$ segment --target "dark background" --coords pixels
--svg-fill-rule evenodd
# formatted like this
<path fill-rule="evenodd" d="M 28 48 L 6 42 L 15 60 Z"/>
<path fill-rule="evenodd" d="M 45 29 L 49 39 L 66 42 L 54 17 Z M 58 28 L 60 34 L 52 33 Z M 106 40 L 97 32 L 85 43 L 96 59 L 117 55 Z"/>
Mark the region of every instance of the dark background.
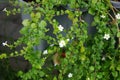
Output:
<path fill-rule="evenodd" d="M 9 9 L 13 9 L 13 5 L 12 7 L 8 2 L 8 0 L 0 0 L 0 54 L 4 53 L 8 53 L 8 54 L 12 51 L 7 47 L 2 45 L 3 42 L 7 41 L 9 45 L 10 44 L 13 43 L 15 41 L 21 36 L 19 32 L 19 31 L 22 27 L 21 22 L 22 21 L 21 18 L 21 14 L 12 15 L 8 16 L 6 14 L 3 10 L 4 8 Z M 24 60 L 24 58 L 19 56 L 19 57 L 7 59 L 0 60 L 0 80 L 18 80 L 16 73 L 18 70 L 22 70 L 25 71 L 28 67 L 29 66 L 28 62 Z"/>

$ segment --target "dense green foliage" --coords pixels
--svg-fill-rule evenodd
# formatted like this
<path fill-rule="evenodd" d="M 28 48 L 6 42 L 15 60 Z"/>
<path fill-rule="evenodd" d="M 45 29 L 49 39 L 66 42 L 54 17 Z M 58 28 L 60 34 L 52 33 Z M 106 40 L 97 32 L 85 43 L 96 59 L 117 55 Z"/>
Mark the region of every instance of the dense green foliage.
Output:
<path fill-rule="evenodd" d="M 120 29 L 119 25 L 120 21 L 119 17 L 120 11 L 115 8 L 112 5 L 109 0 L 36 0 L 36 2 L 31 2 L 27 3 L 23 2 L 18 2 L 17 0 L 15 1 L 11 1 L 11 2 L 15 7 L 16 5 L 20 7 L 20 8 L 15 9 L 13 9 L 13 11 L 6 10 L 7 14 L 9 15 L 9 14 L 21 12 L 20 9 L 21 7 L 22 9 L 24 14 L 30 14 L 30 19 L 24 19 L 22 23 L 24 27 L 19 32 L 23 35 L 12 45 L 6 45 L 12 49 L 22 44 L 26 45 L 19 51 L 15 51 L 9 55 L 3 54 L 0 57 L 1 59 L 15 56 L 22 56 L 27 60 L 28 60 L 32 67 L 31 68 L 28 72 L 19 71 L 18 74 L 22 80 L 120 80 Z M 64 15 L 67 14 L 69 19 L 73 22 L 70 28 L 66 29 L 62 28 L 65 26 L 61 27 L 60 26 L 60 25 L 56 19 L 53 18 L 56 16 Z M 88 34 L 88 24 L 84 19 L 84 12 L 93 16 L 93 20 L 91 25 L 95 27 L 97 31 L 93 34 Z M 42 40 L 48 41 L 47 42 L 49 46 L 45 49 L 45 51 L 37 50 L 34 49 L 35 47 L 41 44 Z M 54 37 L 47 34 L 50 30 L 50 29 L 46 27 L 48 23 L 52 25 Z M 61 34 L 61 32 L 65 32 L 65 35 Z"/>

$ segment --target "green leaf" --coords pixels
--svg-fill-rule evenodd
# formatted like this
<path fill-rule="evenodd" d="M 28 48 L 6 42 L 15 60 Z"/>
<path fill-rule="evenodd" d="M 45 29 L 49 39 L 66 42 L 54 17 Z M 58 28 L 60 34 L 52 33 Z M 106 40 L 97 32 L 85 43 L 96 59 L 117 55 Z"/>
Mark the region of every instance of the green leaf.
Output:
<path fill-rule="evenodd" d="M 80 59 L 83 61 L 85 61 L 86 58 L 85 54 L 81 54 Z M 91 66 L 90 69 L 91 71 Z"/>
<path fill-rule="evenodd" d="M 97 25 L 96 22 L 93 21 L 91 25 L 92 26 L 96 26 Z"/>
<path fill-rule="evenodd" d="M 97 16 L 95 16 L 94 19 L 95 22 L 100 22 L 100 18 Z"/>
<path fill-rule="evenodd" d="M 42 19 L 41 24 L 42 26 L 46 26 L 48 24 L 43 20 Z"/>
<path fill-rule="evenodd" d="M 120 64 L 117 66 L 117 70 L 120 71 Z"/>
<path fill-rule="evenodd" d="M 36 0 L 37 3 L 41 2 L 39 1 L 41 0 Z"/>
<path fill-rule="evenodd" d="M 38 20 L 41 16 L 40 12 L 37 12 L 36 14 L 36 18 L 38 18 Z"/>
<path fill-rule="evenodd" d="M 118 76 L 118 72 L 117 71 L 113 71 L 112 74 L 115 78 L 116 77 Z"/>
<path fill-rule="evenodd" d="M 56 76 L 55 78 L 54 76 L 53 80 L 57 80 Z"/>
<path fill-rule="evenodd" d="M 37 27 L 36 23 L 32 23 L 31 26 L 31 28 L 36 28 Z"/>
<path fill-rule="evenodd" d="M 97 0 L 92 0 L 92 4 L 96 4 L 97 2 Z"/>
<path fill-rule="evenodd" d="M 7 56 L 7 55 L 3 53 L 3 54 L 0 55 L 0 59 L 6 58 Z"/>
<path fill-rule="evenodd" d="M 30 22 L 29 23 L 29 19 L 24 19 L 26 20 L 23 20 L 22 24 L 25 26 L 29 26 Z"/>
<path fill-rule="evenodd" d="M 120 37 L 120 32 L 118 32 L 117 35 L 117 37 Z"/>
<path fill-rule="evenodd" d="M 92 15 L 96 14 L 95 13 L 94 9 L 92 8 L 91 8 L 87 11 Z"/>
<path fill-rule="evenodd" d="M 30 14 L 31 18 L 34 18 L 35 16 L 35 14 L 33 12 Z"/>
<path fill-rule="evenodd" d="M 85 47 L 83 46 L 81 46 L 80 52 L 83 53 L 85 51 Z"/>
<path fill-rule="evenodd" d="M 103 76 L 103 74 L 102 73 L 98 73 L 97 76 L 100 80 Z"/>
<path fill-rule="evenodd" d="M 26 34 L 28 31 L 28 27 L 23 27 L 20 31 L 21 34 Z"/>
<path fill-rule="evenodd" d="M 18 73 L 18 76 L 22 76 L 23 74 L 22 70 L 21 72 L 20 70 Z"/>
<path fill-rule="evenodd" d="M 94 66 L 90 66 L 89 70 L 90 68 L 90 71 L 94 71 Z"/>
<path fill-rule="evenodd" d="M 39 72 L 40 76 L 41 77 L 42 77 L 46 74 L 42 71 Z"/>
<path fill-rule="evenodd" d="M 60 11 L 58 11 L 56 13 L 58 17 L 60 15 Z"/>

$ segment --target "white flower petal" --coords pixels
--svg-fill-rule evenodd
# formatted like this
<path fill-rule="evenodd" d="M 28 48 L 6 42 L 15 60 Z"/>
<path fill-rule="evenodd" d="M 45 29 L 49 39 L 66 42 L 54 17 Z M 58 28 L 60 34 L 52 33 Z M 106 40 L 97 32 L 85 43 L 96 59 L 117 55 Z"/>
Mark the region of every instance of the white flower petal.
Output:
<path fill-rule="evenodd" d="M 111 37 L 110 36 L 109 34 L 105 34 L 103 38 L 107 40 Z"/>
<path fill-rule="evenodd" d="M 59 47 L 64 47 L 66 44 L 64 40 L 61 40 L 59 43 Z"/>
<path fill-rule="evenodd" d="M 2 11 L 6 12 L 7 10 L 5 7 Z"/>
<path fill-rule="evenodd" d="M 74 75 L 71 73 L 69 73 L 68 76 L 70 78 Z"/>
<path fill-rule="evenodd" d="M 105 18 L 105 16 L 103 15 L 101 15 L 101 18 Z"/>
<path fill-rule="evenodd" d="M 68 43 L 70 40 L 71 39 L 67 39 Z"/>
<path fill-rule="evenodd" d="M 56 63 L 55 62 L 54 66 L 60 65 Z"/>
<path fill-rule="evenodd" d="M 46 54 L 48 54 L 48 52 L 49 51 L 45 50 L 43 52 L 44 56 Z"/>
<path fill-rule="evenodd" d="M 7 44 L 8 46 L 7 41 L 6 41 L 2 43 L 3 46 L 7 46 Z"/>
<path fill-rule="evenodd" d="M 55 45 L 53 44 L 50 45 L 51 47 Z"/>
<path fill-rule="evenodd" d="M 105 61 L 105 57 L 102 57 L 102 61 Z"/>
<path fill-rule="evenodd" d="M 115 16 L 117 18 L 115 19 L 120 19 L 120 14 L 119 13 Z"/>
<path fill-rule="evenodd" d="M 63 31 L 64 27 L 61 25 L 59 25 L 58 28 L 60 31 Z"/>

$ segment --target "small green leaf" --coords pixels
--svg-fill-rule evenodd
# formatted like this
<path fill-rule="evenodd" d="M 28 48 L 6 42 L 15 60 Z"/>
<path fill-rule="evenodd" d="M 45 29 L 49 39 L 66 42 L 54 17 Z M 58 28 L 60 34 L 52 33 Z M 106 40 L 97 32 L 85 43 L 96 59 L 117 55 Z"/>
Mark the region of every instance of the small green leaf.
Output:
<path fill-rule="evenodd" d="M 82 54 L 80 57 L 81 60 L 84 61 L 85 61 L 86 57 L 85 54 Z"/>
<path fill-rule="evenodd" d="M 6 58 L 7 56 L 7 55 L 3 53 L 3 54 L 0 55 L 0 59 Z"/>
<path fill-rule="evenodd" d="M 97 76 L 100 80 L 103 76 L 103 74 L 102 73 L 98 73 Z"/>
<path fill-rule="evenodd" d="M 24 74 L 22 73 L 24 72 L 20 71 L 18 72 L 18 76 L 20 76 Z"/>
<path fill-rule="evenodd" d="M 80 52 L 83 53 L 85 50 L 84 46 L 81 46 Z"/>
<path fill-rule="evenodd" d="M 39 73 L 42 78 L 45 74 L 43 71 L 40 71 Z"/>
<path fill-rule="evenodd" d="M 92 15 L 96 14 L 95 13 L 94 9 L 90 8 L 88 12 Z"/>
<path fill-rule="evenodd" d="M 23 20 L 22 24 L 25 26 L 29 26 L 30 23 L 28 19 L 24 19 L 26 20 Z"/>
<path fill-rule="evenodd" d="M 35 14 L 33 12 L 30 14 L 31 18 L 34 18 L 35 16 Z"/>
<path fill-rule="evenodd" d="M 36 26 L 37 28 L 36 23 L 32 23 L 31 26 L 31 28 L 36 28 Z"/>
<path fill-rule="evenodd" d="M 36 14 L 36 18 L 40 18 L 41 16 L 40 12 L 37 12 Z"/>
<path fill-rule="evenodd" d="M 120 64 L 117 66 L 117 70 L 120 71 Z"/>
<path fill-rule="evenodd" d="M 100 22 L 100 18 L 97 16 L 95 16 L 94 19 L 95 22 Z"/>
<path fill-rule="evenodd" d="M 120 32 L 118 32 L 117 35 L 117 37 L 120 37 Z"/>
<path fill-rule="evenodd" d="M 116 77 L 118 76 L 118 72 L 117 71 L 113 71 L 112 74 L 115 78 Z"/>
<path fill-rule="evenodd" d="M 20 31 L 21 34 L 26 34 L 27 31 L 28 33 L 28 27 L 23 27 Z"/>
<path fill-rule="evenodd" d="M 53 80 L 57 80 L 56 76 L 55 78 L 54 76 Z"/>
<path fill-rule="evenodd" d="M 42 26 L 46 26 L 48 24 L 43 20 L 42 19 L 41 24 Z"/>
<path fill-rule="evenodd" d="M 58 11 L 56 13 L 58 17 L 60 15 L 60 11 Z"/>
<path fill-rule="evenodd" d="M 41 0 L 36 0 L 37 3 L 41 2 L 39 1 Z"/>
<path fill-rule="evenodd" d="M 90 68 L 90 71 L 94 71 L 94 66 L 90 66 L 89 70 Z"/>

